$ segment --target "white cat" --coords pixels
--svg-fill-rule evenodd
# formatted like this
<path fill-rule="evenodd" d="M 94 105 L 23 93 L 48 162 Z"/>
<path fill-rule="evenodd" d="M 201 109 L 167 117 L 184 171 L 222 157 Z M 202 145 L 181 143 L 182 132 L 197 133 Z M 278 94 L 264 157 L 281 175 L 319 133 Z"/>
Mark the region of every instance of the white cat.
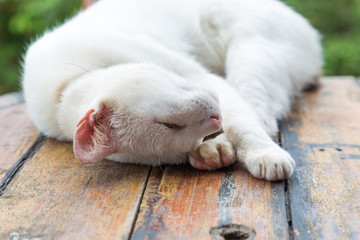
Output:
<path fill-rule="evenodd" d="M 23 86 L 29 112 L 36 126 L 48 136 L 63 140 L 74 140 L 74 151 L 77 158 L 88 163 L 107 158 L 115 161 L 155 165 L 167 163 L 177 164 L 189 161 L 196 168 L 204 170 L 230 165 L 237 159 L 243 162 L 252 175 L 260 179 L 275 180 L 287 178 L 292 174 L 295 163 L 291 156 L 272 141 L 270 136 L 278 133 L 277 121 L 287 113 L 293 97 L 301 91 L 303 87 L 314 82 L 322 66 L 321 46 L 318 34 L 302 17 L 280 2 L 272 0 L 101 0 L 63 25 L 47 33 L 31 45 L 25 56 Z M 219 131 L 222 126 L 223 133 L 203 143 L 203 137 Z"/>

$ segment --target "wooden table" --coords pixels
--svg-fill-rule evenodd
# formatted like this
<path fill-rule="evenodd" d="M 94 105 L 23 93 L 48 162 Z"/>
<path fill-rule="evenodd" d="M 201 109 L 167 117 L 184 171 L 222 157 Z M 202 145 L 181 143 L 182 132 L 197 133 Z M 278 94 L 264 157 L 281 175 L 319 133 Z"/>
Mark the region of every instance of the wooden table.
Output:
<path fill-rule="evenodd" d="M 197 170 L 188 165 L 154 167 L 115 163 L 108 161 L 92 164 L 84 164 L 74 158 L 71 143 L 60 142 L 43 137 L 34 126 L 26 112 L 25 106 L 18 97 L 0 97 L 0 239 L 224 239 L 255 239 L 360 239 L 360 81 L 352 77 L 323 78 L 321 88 L 316 91 L 304 93 L 294 106 L 292 113 L 281 123 L 280 144 L 291 153 L 297 163 L 294 175 L 287 181 L 267 182 L 253 178 L 238 163 L 226 169 L 209 172 Z"/>

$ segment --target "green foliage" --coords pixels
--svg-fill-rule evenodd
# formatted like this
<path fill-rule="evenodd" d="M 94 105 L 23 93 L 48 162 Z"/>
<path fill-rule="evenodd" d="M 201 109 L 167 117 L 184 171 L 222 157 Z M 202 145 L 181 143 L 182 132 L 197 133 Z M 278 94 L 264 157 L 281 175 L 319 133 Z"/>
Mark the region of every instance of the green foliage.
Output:
<path fill-rule="evenodd" d="M 310 22 L 323 34 L 324 58 L 325 62 L 324 71 L 324 75 L 352 75 L 356 76 L 360 75 L 360 0 L 285 0 L 285 2 L 310 20 Z"/>
<path fill-rule="evenodd" d="M 0 0 L 0 94 L 19 90 L 19 83 L 21 68 L 21 56 L 26 45 L 48 28 L 61 23 L 80 9 L 81 0 Z M 360 75 L 360 0 L 284 0 L 284 2 L 292 7 L 306 17 L 323 34 L 324 56 L 325 62 L 324 71 L 325 75 Z"/>
<path fill-rule="evenodd" d="M 80 9 L 80 1 L 66 0 L 68 1 L 60 0 L 43 1 L 35 0 L 28 1 L 20 0 L 11 0 L 12 4 L 16 5 L 17 8 L 15 14 L 10 18 L 9 25 L 9 30 L 12 34 L 16 35 L 21 34 L 21 35 L 25 34 L 31 36 L 35 33 L 41 33 L 48 27 L 63 21 L 65 18 L 70 16 Z"/>
<path fill-rule="evenodd" d="M 360 76 L 360 33 L 355 35 L 347 36 L 337 36 L 335 35 L 328 38 L 324 41 L 324 46 L 325 50 L 324 55 L 325 62 L 324 71 L 326 75 L 349 75 Z"/>
<path fill-rule="evenodd" d="M 48 28 L 59 24 L 79 10 L 82 2 L 78 0 L 0 0 L 0 94 L 19 90 L 19 81 L 21 73 L 21 57 L 24 51 L 26 44 L 30 43 L 32 39 L 44 32 Z"/>
<path fill-rule="evenodd" d="M 293 7 L 297 11 L 310 20 L 311 23 L 325 35 L 329 34 L 338 33 L 346 33 L 351 31 L 359 24 L 355 21 L 360 19 L 357 13 L 359 5 L 358 0 L 300 0 L 285 0 L 284 2 Z"/>

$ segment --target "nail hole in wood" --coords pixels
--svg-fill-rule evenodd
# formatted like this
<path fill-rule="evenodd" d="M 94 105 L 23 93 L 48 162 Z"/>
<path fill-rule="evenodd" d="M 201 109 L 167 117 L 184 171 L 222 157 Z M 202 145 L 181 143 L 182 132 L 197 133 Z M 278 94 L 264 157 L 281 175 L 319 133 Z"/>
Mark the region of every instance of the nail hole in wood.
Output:
<path fill-rule="evenodd" d="M 342 151 L 342 149 L 340 148 L 336 148 L 337 151 Z"/>
<path fill-rule="evenodd" d="M 210 234 L 213 240 L 252 240 L 256 234 L 255 230 L 248 227 L 244 225 L 234 224 L 231 224 L 222 226 L 218 227 L 214 227 L 210 229 Z"/>
<path fill-rule="evenodd" d="M 319 151 L 325 151 L 325 149 L 321 148 L 320 147 Z"/>

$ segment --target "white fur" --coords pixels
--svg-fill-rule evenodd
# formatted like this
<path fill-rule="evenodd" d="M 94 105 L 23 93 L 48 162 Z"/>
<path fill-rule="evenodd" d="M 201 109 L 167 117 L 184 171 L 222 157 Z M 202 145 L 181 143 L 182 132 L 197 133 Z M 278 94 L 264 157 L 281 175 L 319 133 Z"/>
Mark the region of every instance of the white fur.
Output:
<path fill-rule="evenodd" d="M 234 147 L 238 159 L 243 161 L 251 173 L 256 177 L 271 180 L 283 179 L 291 175 L 295 164 L 292 158 L 269 138 L 278 131 L 276 120 L 287 114 L 292 99 L 305 86 L 314 81 L 322 66 L 321 48 L 318 34 L 302 17 L 276 0 L 151 0 L 101 0 L 63 25 L 47 33 L 30 46 L 25 57 L 23 87 L 29 112 L 37 127 L 47 135 L 63 140 L 72 140 L 78 122 L 90 108 L 99 109 L 100 104 L 105 102 L 116 109 L 110 125 L 120 133 L 114 135 L 122 144 L 122 149 L 107 158 L 118 161 L 148 164 L 182 163 L 189 151 L 198 156 L 198 160 L 193 158 L 190 163 L 196 167 L 209 169 L 209 156 L 214 156 L 219 166 L 223 165 L 220 159 L 225 155 L 214 147 L 207 148 L 209 152 L 205 153 L 201 144 L 202 138 L 215 131 L 206 119 L 221 112 L 224 134 L 212 140 L 224 147 Z M 158 124 L 158 122 L 174 122 L 187 127 L 180 131 L 174 131 Z M 227 148 L 229 157 L 232 161 L 236 160 L 232 150 Z"/>

